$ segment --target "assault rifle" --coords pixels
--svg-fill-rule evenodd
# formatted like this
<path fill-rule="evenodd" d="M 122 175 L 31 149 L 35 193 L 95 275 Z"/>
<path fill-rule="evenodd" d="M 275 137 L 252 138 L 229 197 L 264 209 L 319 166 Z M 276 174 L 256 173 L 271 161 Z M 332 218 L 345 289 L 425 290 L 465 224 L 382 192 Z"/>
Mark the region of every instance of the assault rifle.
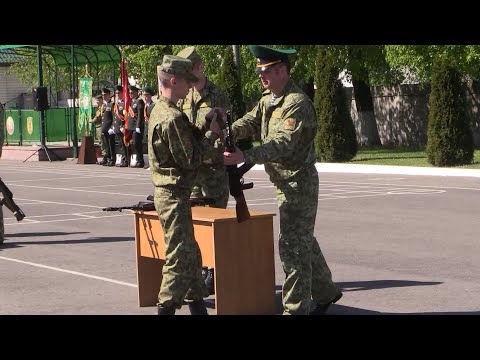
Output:
<path fill-rule="evenodd" d="M 254 184 L 252 183 L 244 183 L 243 175 L 251 169 L 255 165 L 245 163 L 239 167 L 236 165 L 227 165 L 226 169 L 228 173 L 230 193 L 235 199 L 236 203 L 237 222 L 240 223 L 249 219 L 250 215 L 243 192 L 244 190 L 253 188 Z M 232 123 L 231 116 L 231 112 L 227 110 L 226 128 L 225 141 L 224 145 L 226 150 L 231 153 L 236 151 L 231 127 Z"/>
<path fill-rule="evenodd" d="M 5 205 L 13 214 L 16 217 L 17 221 L 21 221 L 25 218 L 25 214 L 24 213 L 16 204 L 13 199 L 13 194 L 5 184 L 0 177 L 0 191 L 2 192 L 3 196 L 3 197 L 0 202 L 0 206 L 1 206 Z"/>
<path fill-rule="evenodd" d="M 102 208 L 103 211 L 117 211 L 121 212 L 123 210 L 146 211 L 154 211 L 155 209 L 154 203 L 154 199 L 153 195 L 149 195 L 147 198 L 148 201 L 141 201 L 134 205 L 129 206 L 113 207 Z M 190 202 L 191 206 L 202 206 L 213 205 L 216 201 L 212 198 L 208 198 L 190 198 Z"/>

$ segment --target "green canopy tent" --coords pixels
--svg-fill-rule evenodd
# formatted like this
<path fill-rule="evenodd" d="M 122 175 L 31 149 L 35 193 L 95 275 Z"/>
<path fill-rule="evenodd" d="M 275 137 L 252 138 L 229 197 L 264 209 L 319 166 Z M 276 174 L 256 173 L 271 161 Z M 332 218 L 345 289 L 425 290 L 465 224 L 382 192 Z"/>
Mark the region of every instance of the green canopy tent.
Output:
<path fill-rule="evenodd" d="M 38 78 L 38 82 L 39 86 L 43 86 L 43 80 L 42 57 L 45 54 L 52 56 L 56 66 L 63 67 L 71 67 L 71 86 L 73 97 L 75 97 L 76 80 L 75 71 L 75 66 L 89 65 L 92 69 L 98 71 L 99 65 L 112 64 L 120 67 L 121 55 L 120 51 L 115 45 L 0 45 L 0 50 L 11 49 L 18 55 L 23 56 L 37 56 Z M 75 101 L 73 101 L 73 128 L 72 132 L 73 150 L 73 157 L 78 158 L 78 143 L 75 106 Z M 51 162 L 48 152 L 48 149 L 45 144 L 45 117 L 43 109 L 40 113 L 40 135 L 41 145 Z"/>

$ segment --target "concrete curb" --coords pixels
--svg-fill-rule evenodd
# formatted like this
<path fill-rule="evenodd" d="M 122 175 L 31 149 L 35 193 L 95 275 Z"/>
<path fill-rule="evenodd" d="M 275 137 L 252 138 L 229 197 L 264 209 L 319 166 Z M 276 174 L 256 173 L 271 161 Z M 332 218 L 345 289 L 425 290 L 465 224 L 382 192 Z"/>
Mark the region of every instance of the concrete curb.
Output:
<path fill-rule="evenodd" d="M 414 175 L 435 176 L 446 176 L 469 177 L 480 177 L 480 169 L 467 169 L 445 168 L 416 167 L 402 166 L 365 165 L 356 164 L 326 163 L 316 163 L 316 168 L 319 173 L 353 173 L 376 174 Z M 264 170 L 264 165 L 255 165 L 251 170 Z"/>

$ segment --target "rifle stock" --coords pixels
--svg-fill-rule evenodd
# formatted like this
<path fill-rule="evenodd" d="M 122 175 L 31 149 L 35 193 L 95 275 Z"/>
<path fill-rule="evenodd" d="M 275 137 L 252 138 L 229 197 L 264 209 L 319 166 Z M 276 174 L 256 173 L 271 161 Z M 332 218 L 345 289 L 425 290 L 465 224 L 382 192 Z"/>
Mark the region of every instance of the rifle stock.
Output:
<path fill-rule="evenodd" d="M 129 206 L 113 207 L 102 208 L 102 211 L 120 211 L 124 210 L 143 211 L 152 211 L 156 210 L 154 204 L 154 199 L 153 195 L 149 195 L 147 198 L 148 201 L 141 201 L 134 205 Z M 215 203 L 215 199 L 211 198 L 205 198 L 190 198 L 191 206 L 201 206 L 212 205 Z"/>
<path fill-rule="evenodd" d="M 5 205 L 13 214 L 16 217 L 17 221 L 21 221 L 25 218 L 25 214 L 24 213 L 17 205 L 14 201 L 13 199 L 13 195 L 12 193 L 0 177 L 0 190 L 3 194 L 3 198 L 0 202 L 0 206 L 1 206 Z"/>

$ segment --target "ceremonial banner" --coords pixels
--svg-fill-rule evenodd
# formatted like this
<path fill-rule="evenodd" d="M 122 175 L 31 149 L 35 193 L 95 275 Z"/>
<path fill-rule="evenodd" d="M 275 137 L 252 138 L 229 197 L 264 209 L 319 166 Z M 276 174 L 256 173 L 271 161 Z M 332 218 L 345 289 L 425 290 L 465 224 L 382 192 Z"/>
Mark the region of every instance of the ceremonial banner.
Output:
<path fill-rule="evenodd" d="M 90 136 L 90 125 L 89 121 L 92 116 L 92 77 L 84 77 L 79 79 L 80 93 L 79 99 L 80 99 L 78 128 L 80 135 L 84 129 L 85 136 Z"/>

